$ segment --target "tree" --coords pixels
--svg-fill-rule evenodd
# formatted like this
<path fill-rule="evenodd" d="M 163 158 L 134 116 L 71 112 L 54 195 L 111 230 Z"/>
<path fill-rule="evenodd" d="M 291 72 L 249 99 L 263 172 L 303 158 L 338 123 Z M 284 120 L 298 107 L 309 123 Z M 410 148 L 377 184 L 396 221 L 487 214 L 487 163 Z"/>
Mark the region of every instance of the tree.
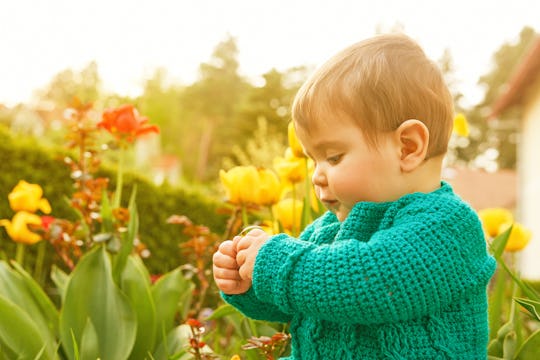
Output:
<path fill-rule="evenodd" d="M 82 103 L 93 102 L 98 99 L 101 91 L 101 80 L 99 76 L 97 63 L 93 60 L 84 68 L 78 72 L 71 69 L 64 70 L 55 75 L 49 84 L 42 90 L 38 92 L 38 97 L 43 100 L 51 101 L 56 107 L 62 109 L 72 104 L 74 97 L 77 97 Z"/>
<path fill-rule="evenodd" d="M 159 68 L 154 72 L 153 76 L 146 81 L 143 93 L 137 101 L 139 110 L 141 114 L 149 118 L 153 123 L 158 125 L 162 130 L 160 137 L 162 150 L 167 153 L 173 154 L 179 156 L 183 155 L 182 149 L 178 145 L 179 140 L 189 129 L 183 121 L 183 110 L 180 102 L 183 90 L 182 85 L 166 84 L 167 72 L 164 68 Z"/>
<path fill-rule="evenodd" d="M 219 159 L 230 150 L 235 131 L 234 117 L 238 106 L 243 100 L 248 84 L 238 73 L 239 65 L 237 59 L 238 51 L 235 39 L 230 36 L 217 45 L 209 62 L 200 65 L 200 79 L 185 89 L 182 104 L 188 114 L 183 121 L 189 122 L 191 129 L 190 141 L 185 144 L 193 156 L 185 161 L 190 161 L 193 169 L 193 179 L 198 180 L 206 180 L 210 171 L 213 179 L 218 172 L 219 162 L 214 159 Z"/>
<path fill-rule="evenodd" d="M 478 84 L 484 85 L 486 91 L 483 101 L 471 112 L 470 121 L 481 129 L 485 129 L 482 140 L 478 149 L 479 154 L 474 160 L 478 166 L 490 161 L 496 161 L 499 168 L 516 168 L 516 144 L 518 140 L 519 120 L 518 111 L 508 111 L 497 119 L 487 122 L 486 117 L 495 101 L 505 90 L 504 86 L 511 77 L 516 67 L 537 35 L 534 29 L 525 26 L 520 32 L 517 42 L 503 44 L 493 56 L 494 67 L 487 73 L 479 78 Z"/>
<path fill-rule="evenodd" d="M 261 76 L 264 80 L 264 85 L 260 87 L 252 87 L 247 96 L 247 100 L 244 105 L 240 110 L 240 115 L 243 126 L 243 132 L 248 133 L 252 133 L 257 126 L 258 119 L 262 117 L 266 120 L 266 135 L 271 137 L 275 136 L 280 137 L 285 135 L 287 131 L 287 125 L 291 118 L 291 108 L 294 97 L 302 82 L 306 79 L 307 67 L 294 67 L 281 72 L 273 68 Z"/>

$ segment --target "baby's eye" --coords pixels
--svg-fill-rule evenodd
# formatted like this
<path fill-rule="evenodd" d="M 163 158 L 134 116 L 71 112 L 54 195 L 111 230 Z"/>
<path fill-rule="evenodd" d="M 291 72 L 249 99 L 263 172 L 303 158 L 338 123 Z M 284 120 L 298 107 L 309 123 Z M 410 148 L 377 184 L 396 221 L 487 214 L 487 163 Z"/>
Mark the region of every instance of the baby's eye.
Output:
<path fill-rule="evenodd" d="M 340 155 L 335 155 L 327 158 L 328 163 L 332 164 L 333 165 L 337 164 L 342 158 L 342 154 L 338 154 Z"/>

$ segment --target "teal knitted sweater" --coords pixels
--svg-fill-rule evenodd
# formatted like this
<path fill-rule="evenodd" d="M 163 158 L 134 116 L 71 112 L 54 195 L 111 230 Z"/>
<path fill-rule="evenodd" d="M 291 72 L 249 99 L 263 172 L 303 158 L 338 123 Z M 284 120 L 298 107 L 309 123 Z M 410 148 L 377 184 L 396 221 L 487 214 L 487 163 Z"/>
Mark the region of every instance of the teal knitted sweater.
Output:
<path fill-rule="evenodd" d="M 476 213 L 454 193 L 449 184 L 443 182 L 440 189 L 430 193 L 411 193 L 394 202 L 377 203 L 363 202 L 356 204 L 345 221 L 339 222 L 335 215 L 328 212 L 308 226 L 298 239 L 284 234 L 275 235 L 261 248 L 255 262 L 252 289 L 241 295 L 223 295 L 224 299 L 251 318 L 279 322 L 291 322 L 292 348 L 291 359 L 486 359 L 488 335 L 486 287 L 496 267 L 496 262 L 487 252 L 482 228 Z"/>

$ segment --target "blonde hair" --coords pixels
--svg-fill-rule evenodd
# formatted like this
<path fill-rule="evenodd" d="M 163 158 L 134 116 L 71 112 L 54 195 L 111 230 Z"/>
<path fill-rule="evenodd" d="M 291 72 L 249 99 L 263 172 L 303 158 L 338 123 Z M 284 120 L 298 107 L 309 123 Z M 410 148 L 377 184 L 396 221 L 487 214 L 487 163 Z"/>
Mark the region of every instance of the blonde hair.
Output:
<path fill-rule="evenodd" d="M 320 67 L 303 85 L 298 92 L 293 103 L 292 113 L 295 124 L 309 131 L 314 121 L 332 121 L 344 117 L 352 120 L 359 125 L 371 145 L 377 145 L 377 137 L 380 133 L 395 130 L 407 119 L 416 119 L 425 123 L 430 135 L 427 157 L 435 156 L 446 152 L 453 122 L 453 100 L 441 72 L 435 63 L 428 59 L 421 47 L 409 37 L 399 34 L 388 34 L 373 37 L 355 44 L 341 51 Z"/>

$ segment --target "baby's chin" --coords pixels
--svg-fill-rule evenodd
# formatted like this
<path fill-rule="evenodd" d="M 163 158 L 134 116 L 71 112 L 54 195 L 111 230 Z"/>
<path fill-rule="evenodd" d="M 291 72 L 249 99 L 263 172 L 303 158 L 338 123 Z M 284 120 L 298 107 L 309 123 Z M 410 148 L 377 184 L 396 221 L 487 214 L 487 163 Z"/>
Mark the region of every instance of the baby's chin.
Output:
<path fill-rule="evenodd" d="M 334 213 L 340 222 L 343 222 L 347 217 L 349 213 L 349 210 L 341 207 L 340 208 L 334 209 L 329 209 L 330 211 Z"/>

